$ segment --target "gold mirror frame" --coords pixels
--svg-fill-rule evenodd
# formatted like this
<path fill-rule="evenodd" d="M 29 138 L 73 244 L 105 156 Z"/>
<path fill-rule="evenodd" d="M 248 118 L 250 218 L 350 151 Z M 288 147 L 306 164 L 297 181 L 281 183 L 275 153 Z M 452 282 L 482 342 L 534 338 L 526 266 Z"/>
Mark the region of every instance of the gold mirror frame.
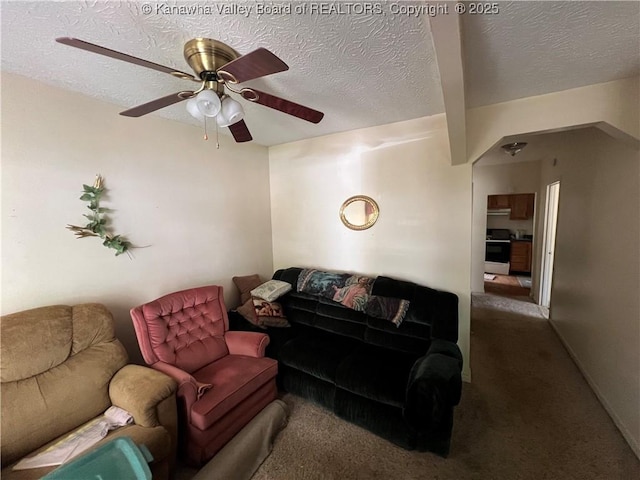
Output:
<path fill-rule="evenodd" d="M 343 224 L 348 228 L 354 230 L 364 230 L 373 226 L 377 221 L 379 214 L 379 208 L 377 203 L 370 197 L 362 195 L 356 195 L 345 200 L 340 209 L 340 218 Z M 369 205 L 372 209 L 371 215 L 367 222 L 361 225 L 357 225 L 352 223 L 346 218 L 345 209 L 351 204 L 358 201 L 362 201 Z"/>

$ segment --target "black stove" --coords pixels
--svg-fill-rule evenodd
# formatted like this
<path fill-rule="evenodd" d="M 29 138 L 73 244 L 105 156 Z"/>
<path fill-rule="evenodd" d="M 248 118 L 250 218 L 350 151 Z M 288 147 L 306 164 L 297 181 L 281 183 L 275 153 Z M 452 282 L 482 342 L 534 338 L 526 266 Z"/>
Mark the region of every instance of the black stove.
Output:
<path fill-rule="evenodd" d="M 510 242 L 511 234 L 509 229 L 487 229 L 486 238 L 485 261 L 499 263 L 508 264 L 510 257 Z"/>

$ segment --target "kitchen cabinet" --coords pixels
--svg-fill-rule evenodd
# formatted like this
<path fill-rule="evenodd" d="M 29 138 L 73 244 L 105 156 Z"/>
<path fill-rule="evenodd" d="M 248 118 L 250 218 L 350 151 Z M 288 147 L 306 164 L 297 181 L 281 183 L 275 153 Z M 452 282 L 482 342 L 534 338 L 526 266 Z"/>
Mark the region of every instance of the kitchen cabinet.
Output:
<path fill-rule="evenodd" d="M 511 240 L 510 265 L 510 271 L 514 272 L 531 273 L 532 242 L 527 241 Z"/>
<path fill-rule="evenodd" d="M 492 210 L 495 209 L 506 209 L 510 208 L 510 195 L 488 195 L 488 209 Z"/>
<path fill-rule="evenodd" d="M 532 218 L 534 213 L 535 194 L 513 194 L 509 196 L 509 202 L 511 211 L 510 216 L 510 220 L 524 220 Z"/>

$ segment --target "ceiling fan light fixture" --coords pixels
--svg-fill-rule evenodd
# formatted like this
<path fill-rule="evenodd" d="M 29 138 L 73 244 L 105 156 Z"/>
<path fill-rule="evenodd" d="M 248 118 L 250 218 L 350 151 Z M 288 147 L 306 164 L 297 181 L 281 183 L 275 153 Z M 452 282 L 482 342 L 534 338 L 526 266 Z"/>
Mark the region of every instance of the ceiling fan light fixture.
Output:
<path fill-rule="evenodd" d="M 501 149 L 507 154 L 511 155 L 512 157 L 514 156 L 521 151 L 527 146 L 527 142 L 514 142 L 512 143 L 506 144 L 501 146 Z"/>
<path fill-rule="evenodd" d="M 198 107 L 197 102 L 195 97 L 194 97 L 190 99 L 189 99 L 186 104 L 186 108 L 189 114 L 196 119 L 201 122 L 203 122 L 205 117 L 201 112 Z"/>
<path fill-rule="evenodd" d="M 215 117 L 220 111 L 221 107 L 221 103 L 219 98 L 217 94 L 211 90 L 204 90 L 195 97 L 196 101 L 197 108 L 202 115 L 209 117 Z"/>
<path fill-rule="evenodd" d="M 232 98 L 227 96 L 223 100 L 221 110 L 217 117 L 218 126 L 223 127 L 228 127 L 244 119 L 244 111 L 241 104 Z"/>
<path fill-rule="evenodd" d="M 224 115 L 222 108 L 220 112 L 216 117 L 217 126 L 221 128 L 228 127 L 230 124 L 228 120 Z"/>

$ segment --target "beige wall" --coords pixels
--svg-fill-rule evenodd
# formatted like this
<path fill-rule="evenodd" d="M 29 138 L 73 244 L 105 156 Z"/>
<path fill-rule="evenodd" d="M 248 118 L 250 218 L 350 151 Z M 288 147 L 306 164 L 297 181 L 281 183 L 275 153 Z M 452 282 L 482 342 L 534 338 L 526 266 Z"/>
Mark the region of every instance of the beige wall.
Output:
<path fill-rule="evenodd" d="M 272 258 L 268 161 L 267 148 L 252 144 L 236 145 L 230 137 L 223 137 L 219 151 L 213 141 L 204 142 L 200 129 L 152 116 L 136 119 L 118 116 L 122 108 L 57 89 L 23 77 L 2 73 L 2 314 L 49 304 L 69 304 L 92 301 L 105 303 L 116 316 L 118 332 L 134 359 L 140 360 L 128 312 L 129 308 L 172 291 L 205 284 L 223 284 L 229 307 L 238 300 L 231 276 L 257 272 L 269 277 L 272 273 Z M 82 225 L 87 208 L 79 199 L 82 183 L 92 184 L 96 172 L 105 176 L 108 194 L 102 203 L 115 211 L 111 214 L 115 233 L 126 234 L 133 243 L 150 247 L 133 251 L 134 258 L 116 257 L 95 238 L 77 239 L 64 227 L 69 223 Z"/>
<path fill-rule="evenodd" d="M 559 211 L 551 308 L 551 321 L 586 378 L 635 451 L 640 456 L 640 307 L 639 299 L 640 285 L 640 153 L 595 128 L 558 134 L 557 165 L 551 160 L 542 161 L 541 188 L 555 181 L 560 181 Z"/>
<path fill-rule="evenodd" d="M 467 149 L 469 161 L 474 162 L 504 137 L 541 132 L 562 130 L 579 126 L 595 125 L 600 129 L 636 148 L 640 145 L 640 111 L 637 107 L 640 101 L 640 77 L 629 78 L 530 97 L 474 108 L 467 110 Z"/>
<path fill-rule="evenodd" d="M 487 195 L 518 193 L 538 193 L 540 186 L 540 161 L 528 161 L 521 163 L 512 163 L 482 166 L 474 164 L 473 171 L 473 206 L 471 292 L 484 292 L 484 283 L 483 279 L 485 255 L 485 245 L 487 222 Z M 532 276 L 533 284 L 536 285 L 538 271 L 536 254 L 534 256 Z M 541 196 L 537 194 L 535 211 L 537 216 L 541 209 Z M 534 251 L 539 236 L 538 229 L 534 229 Z M 529 229 L 530 221 L 514 227 Z M 498 151 L 487 155 L 505 156 L 503 152 Z M 538 293 L 534 287 L 534 293 Z"/>
<path fill-rule="evenodd" d="M 460 300 L 460 345 L 465 358 L 465 378 L 469 378 L 469 343 L 471 204 L 471 165 L 450 167 L 445 118 L 441 115 L 359 130 L 277 146 L 270 149 L 271 194 L 274 267 L 307 266 L 377 275 L 388 275 L 456 293 Z M 356 194 L 370 195 L 380 206 L 379 220 L 372 228 L 364 231 L 350 231 L 341 222 L 338 214 L 342 201 Z"/>

